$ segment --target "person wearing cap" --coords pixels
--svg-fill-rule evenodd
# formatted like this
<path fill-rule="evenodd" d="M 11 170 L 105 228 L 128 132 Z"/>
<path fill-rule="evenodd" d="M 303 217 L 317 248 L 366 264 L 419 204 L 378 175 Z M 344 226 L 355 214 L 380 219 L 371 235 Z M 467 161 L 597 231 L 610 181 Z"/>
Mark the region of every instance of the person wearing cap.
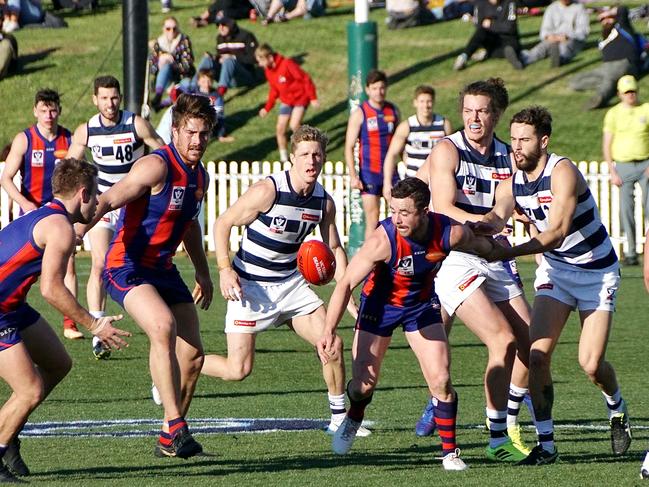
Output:
<path fill-rule="evenodd" d="M 209 69 L 213 71 L 218 82 L 217 89 L 219 96 L 223 97 L 229 87 L 252 86 L 261 81 L 261 73 L 256 63 L 255 50 L 259 44 L 253 33 L 239 27 L 234 19 L 224 16 L 217 19 L 217 27 L 218 33 L 216 41 L 216 53 L 212 56 L 207 52 L 199 64 L 198 70 Z"/>
<path fill-rule="evenodd" d="M 623 229 L 626 235 L 628 246 L 623 263 L 627 265 L 638 265 L 636 242 L 634 200 L 634 184 L 639 181 L 642 191 L 644 214 L 649 215 L 648 194 L 648 180 L 646 172 L 649 168 L 649 103 L 639 103 L 637 80 L 631 75 L 624 75 L 617 81 L 617 92 L 621 101 L 607 112 L 604 119 L 602 151 L 609 168 L 611 184 L 620 187 L 620 216 Z"/>

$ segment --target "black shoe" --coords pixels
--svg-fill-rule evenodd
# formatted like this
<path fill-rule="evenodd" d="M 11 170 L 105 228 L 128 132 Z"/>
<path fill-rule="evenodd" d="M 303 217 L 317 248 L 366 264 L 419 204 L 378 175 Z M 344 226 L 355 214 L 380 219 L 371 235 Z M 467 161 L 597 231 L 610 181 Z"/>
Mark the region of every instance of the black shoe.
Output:
<path fill-rule="evenodd" d="M 643 468 L 642 470 L 641 468 L 640 477 L 642 479 L 649 479 L 649 471 Z"/>
<path fill-rule="evenodd" d="M 503 50 L 504 56 L 509 62 L 516 70 L 520 70 L 524 69 L 524 66 L 518 55 L 512 46 L 505 46 Z"/>
<path fill-rule="evenodd" d="M 165 446 L 158 442 L 154 450 L 154 455 L 159 458 L 170 457 L 177 457 L 186 459 L 201 453 L 203 450 L 201 445 L 193 439 L 187 427 L 185 426 L 178 431 L 174 437 L 170 446 Z"/>
<path fill-rule="evenodd" d="M 537 466 L 555 463 L 558 459 L 558 449 L 551 453 L 543 449 L 541 445 L 536 445 L 532 450 L 530 454 L 524 459 L 518 462 L 516 465 L 521 466 Z"/>
<path fill-rule="evenodd" d="M 559 44 L 557 43 L 552 43 L 549 47 L 549 55 L 551 62 L 551 66 L 555 68 L 562 66 L 562 60 L 560 55 Z"/>
<path fill-rule="evenodd" d="M 30 473 L 29 468 L 27 467 L 20 454 L 20 441 L 18 438 L 14 438 L 9 444 L 7 449 L 2 459 L 4 464 L 8 467 L 10 471 L 16 475 L 23 476 L 28 476 Z"/>
<path fill-rule="evenodd" d="M 627 412 L 623 412 L 615 415 L 610 419 L 611 439 L 612 452 L 617 455 L 622 455 L 627 452 L 632 440 L 630 425 Z"/>
<path fill-rule="evenodd" d="M 0 462 L 0 483 L 27 483 L 24 481 L 17 477 L 12 473 L 9 470 L 5 465 Z"/>

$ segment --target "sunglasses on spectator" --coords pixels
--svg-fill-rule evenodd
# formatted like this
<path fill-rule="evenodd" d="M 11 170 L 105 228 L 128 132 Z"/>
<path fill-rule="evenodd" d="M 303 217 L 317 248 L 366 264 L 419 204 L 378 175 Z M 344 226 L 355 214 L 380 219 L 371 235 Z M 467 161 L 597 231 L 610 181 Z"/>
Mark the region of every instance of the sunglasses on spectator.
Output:
<path fill-rule="evenodd" d="M 177 26 L 164 26 L 164 30 L 169 31 L 175 31 L 177 30 Z"/>

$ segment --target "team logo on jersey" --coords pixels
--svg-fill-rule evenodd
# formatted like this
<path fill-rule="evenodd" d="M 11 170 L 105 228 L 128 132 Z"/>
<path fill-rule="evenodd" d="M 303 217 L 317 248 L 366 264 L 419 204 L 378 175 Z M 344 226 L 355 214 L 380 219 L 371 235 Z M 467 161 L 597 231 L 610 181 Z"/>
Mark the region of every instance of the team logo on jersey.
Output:
<path fill-rule="evenodd" d="M 101 147 L 98 145 L 93 145 L 91 149 L 92 154 L 93 158 L 97 158 L 101 157 Z"/>
<path fill-rule="evenodd" d="M 537 199 L 539 203 L 548 203 L 552 202 L 553 198 L 551 195 L 549 196 L 538 196 Z"/>
<path fill-rule="evenodd" d="M 128 144 L 133 142 L 133 139 L 130 137 L 124 137 L 126 138 L 113 139 L 113 144 L 116 145 L 124 144 Z"/>
<path fill-rule="evenodd" d="M 59 150 L 55 150 L 53 154 L 56 159 L 56 163 L 57 162 L 61 159 L 65 158 L 65 157 L 67 154 L 67 149 L 57 149 Z"/>
<path fill-rule="evenodd" d="M 288 221 L 286 217 L 279 215 L 281 216 L 275 216 L 272 220 L 269 229 L 272 233 L 283 234 L 286 228 L 287 222 Z"/>
<path fill-rule="evenodd" d="M 504 173 L 492 172 L 492 179 L 497 180 L 504 180 L 508 179 L 511 175 L 508 173 Z"/>
<path fill-rule="evenodd" d="M 414 260 L 412 255 L 402 257 L 399 261 L 397 265 L 397 274 L 405 276 L 414 276 Z"/>
<path fill-rule="evenodd" d="M 44 155 L 45 155 L 43 150 L 34 150 L 32 151 L 31 160 L 31 166 L 34 167 L 43 167 L 44 163 Z"/>
<path fill-rule="evenodd" d="M 368 131 L 374 131 L 378 130 L 378 118 L 376 117 L 369 117 L 367 120 L 367 127 Z"/>
<path fill-rule="evenodd" d="M 303 220 L 309 221 L 318 222 L 320 219 L 319 215 L 312 214 L 308 213 L 302 213 L 301 218 Z"/>
<path fill-rule="evenodd" d="M 185 193 L 185 187 L 181 186 L 173 186 L 172 191 L 171 198 L 169 204 L 168 209 L 176 211 L 182 209 L 182 205 Z"/>
<path fill-rule="evenodd" d="M 423 141 L 416 139 L 411 142 L 411 146 L 415 149 L 420 150 L 418 149 L 422 149 L 423 145 Z"/>
<path fill-rule="evenodd" d="M 464 194 L 473 195 L 475 195 L 476 191 L 476 177 L 469 174 L 465 176 L 462 189 Z"/>
<path fill-rule="evenodd" d="M 606 289 L 607 293 L 607 296 L 606 301 L 612 302 L 615 300 L 615 296 L 617 289 L 618 288 L 612 287 Z"/>

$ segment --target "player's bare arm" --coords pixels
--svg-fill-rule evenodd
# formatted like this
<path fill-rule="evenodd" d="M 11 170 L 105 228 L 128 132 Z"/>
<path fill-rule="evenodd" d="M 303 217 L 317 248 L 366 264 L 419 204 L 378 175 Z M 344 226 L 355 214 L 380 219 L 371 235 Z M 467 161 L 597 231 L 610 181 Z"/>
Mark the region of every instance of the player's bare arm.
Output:
<path fill-rule="evenodd" d="M 0 177 L 0 184 L 12 200 L 16 202 L 24 212 L 28 212 L 37 208 L 37 206 L 22 195 L 19 189 L 15 184 L 13 180 L 14 176 L 18 173 L 23 163 L 25 154 L 27 150 L 28 144 L 27 138 L 22 131 L 14 137 L 9 154 L 6 159 L 4 168 Z"/>
<path fill-rule="evenodd" d="M 244 226 L 253 222 L 260 212 L 266 211 L 271 208 L 275 199 L 275 187 L 272 181 L 267 178 L 254 184 L 230 207 L 217 218 L 214 224 L 214 230 L 217 265 L 219 272 L 219 287 L 223 296 L 226 300 L 239 300 L 241 296 L 241 288 L 238 275 L 232 267 L 229 255 L 229 241 L 232 228 L 236 226 Z"/>
<path fill-rule="evenodd" d="M 327 311 L 323 336 L 319 340 L 316 345 L 319 357 L 323 364 L 327 363 L 334 342 L 336 331 L 349 300 L 354 290 L 373 269 L 378 262 L 387 262 L 391 256 L 391 246 L 386 232 L 381 225 L 372 233 L 349 263 L 343 276 L 337 283 L 329 303 Z"/>
<path fill-rule="evenodd" d="M 408 122 L 407 120 L 400 123 L 396 129 L 385 157 L 383 169 L 384 174 L 383 183 L 383 196 L 388 202 L 391 196 L 392 182 L 393 175 L 397 169 L 397 163 L 401 160 L 406 143 L 410 130 Z"/>
<path fill-rule="evenodd" d="M 494 207 L 490 212 L 483 216 L 482 220 L 471 224 L 472 231 L 477 235 L 495 235 L 500 233 L 505 229 L 506 223 L 514 213 L 515 205 L 512 189 L 513 179 L 511 178 L 500 183 L 496 189 L 495 196 L 495 203 Z"/>
<path fill-rule="evenodd" d="M 67 158 L 85 159 L 85 151 L 87 147 L 87 141 L 88 137 L 87 130 L 87 124 L 83 123 L 77 127 L 72 137 L 72 143 L 68 149 Z"/>
<path fill-rule="evenodd" d="M 152 149 L 155 150 L 161 147 L 165 144 L 164 140 L 159 136 L 154 128 L 150 122 L 138 115 L 136 115 L 134 122 L 136 132 L 142 139 L 147 146 Z"/>
<path fill-rule="evenodd" d="M 129 332 L 113 327 L 112 322 L 122 319 L 122 315 L 104 317 L 97 319 L 93 318 L 79 303 L 76 299 L 64 285 L 64 277 L 66 273 L 67 263 L 74 249 L 76 239 L 71 225 L 68 219 L 62 215 L 55 215 L 45 218 L 36 224 L 33 231 L 33 236 L 37 245 L 44 249 L 40 282 L 40 291 L 45 300 L 58 310 L 86 328 L 94 335 L 99 337 L 103 342 L 114 348 L 119 348 L 129 346 L 120 336 L 131 336 Z"/>
<path fill-rule="evenodd" d="M 195 278 L 196 284 L 192 294 L 195 304 L 205 310 L 208 309 L 213 298 L 213 285 L 210 274 L 208 261 L 204 250 L 203 237 L 201 229 L 198 220 L 194 219 L 191 223 L 183 239 L 183 243 L 189 257 L 195 269 Z"/>
<path fill-rule="evenodd" d="M 355 169 L 354 158 L 354 148 L 359 137 L 363 120 L 363 115 L 362 110 L 359 108 L 352 112 L 349 118 L 346 133 L 345 140 L 344 155 L 349 175 L 351 180 L 350 182 L 352 189 L 363 189 L 362 184 Z"/>
<path fill-rule="evenodd" d="M 481 219 L 481 215 L 474 215 L 460 209 L 455 206 L 456 196 L 456 187 L 455 172 L 459 163 L 459 156 L 456 148 L 450 141 L 442 140 L 433 148 L 428 158 L 429 164 L 429 179 L 432 198 L 432 203 L 434 211 L 445 215 L 460 223 L 464 223 L 468 221 L 477 221 Z"/>
<path fill-rule="evenodd" d="M 453 132 L 451 123 L 449 119 L 447 118 L 445 118 L 443 126 L 445 135 L 449 135 Z"/>
<path fill-rule="evenodd" d="M 570 229 L 577 204 L 578 192 L 586 189 L 585 185 L 580 178 L 576 166 L 570 161 L 566 159 L 558 163 L 552 173 L 551 187 L 553 198 L 548 217 L 548 228 L 523 244 L 509 248 L 494 245 L 494 251 L 487 260 L 498 260 L 539 253 L 555 249 L 561 246 Z"/>

